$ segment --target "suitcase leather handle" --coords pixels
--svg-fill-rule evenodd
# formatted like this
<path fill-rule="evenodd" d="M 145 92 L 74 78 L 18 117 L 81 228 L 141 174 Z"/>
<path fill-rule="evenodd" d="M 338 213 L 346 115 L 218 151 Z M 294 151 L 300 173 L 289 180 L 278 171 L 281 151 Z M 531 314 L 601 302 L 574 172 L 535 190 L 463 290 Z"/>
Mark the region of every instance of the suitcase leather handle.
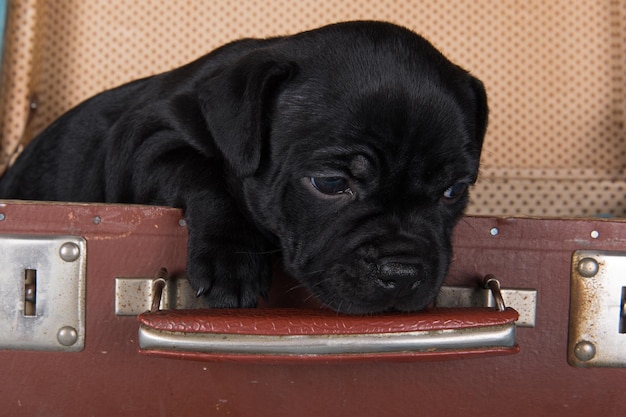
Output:
<path fill-rule="evenodd" d="M 414 314 L 398 313 L 364 317 L 344 315 L 325 310 L 273 309 L 203 310 L 169 310 L 145 313 L 137 317 L 140 323 L 139 336 L 140 352 L 146 355 L 185 359 L 212 361 L 230 360 L 262 362 L 314 362 L 380 360 L 427 360 L 517 353 L 519 349 L 515 341 L 515 320 L 519 317 L 515 310 L 507 308 L 503 311 L 490 308 L 432 309 Z"/>
<path fill-rule="evenodd" d="M 517 353 L 519 349 L 515 341 L 515 323 L 519 313 L 499 303 L 498 308 L 461 308 L 433 309 L 411 314 L 405 313 L 382 314 L 364 317 L 340 314 L 326 309 L 238 309 L 158 310 L 160 295 L 165 283 L 166 271 L 162 270 L 158 274 L 152 311 L 138 315 L 140 353 L 147 355 L 191 360 L 220 361 L 227 360 L 265 362 L 315 362 L 381 360 L 427 360 Z M 484 282 L 499 299 L 499 282 L 489 275 Z"/>

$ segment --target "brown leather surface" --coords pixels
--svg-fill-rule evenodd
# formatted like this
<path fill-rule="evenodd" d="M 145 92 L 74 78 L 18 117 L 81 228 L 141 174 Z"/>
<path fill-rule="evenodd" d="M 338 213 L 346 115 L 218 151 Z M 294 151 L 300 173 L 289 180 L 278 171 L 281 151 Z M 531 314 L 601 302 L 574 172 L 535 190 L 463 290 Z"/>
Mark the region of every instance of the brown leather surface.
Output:
<path fill-rule="evenodd" d="M 185 310 L 167 310 L 143 314 L 138 317 L 139 322 L 143 325 L 156 330 L 185 333 L 241 334 L 256 335 L 307 335 L 386 334 L 408 332 L 458 329 L 503 325 L 511 323 L 519 318 L 517 312 L 509 308 L 501 312 L 490 308 L 434 309 L 412 314 L 394 313 L 365 317 L 339 314 L 328 310 L 295 309 L 291 309 Z"/>

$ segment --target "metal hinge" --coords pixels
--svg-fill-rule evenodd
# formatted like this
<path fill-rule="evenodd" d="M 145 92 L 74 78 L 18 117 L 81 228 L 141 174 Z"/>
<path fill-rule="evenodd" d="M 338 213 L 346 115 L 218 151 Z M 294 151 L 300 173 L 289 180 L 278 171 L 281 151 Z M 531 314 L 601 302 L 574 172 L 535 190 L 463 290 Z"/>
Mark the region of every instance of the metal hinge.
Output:
<path fill-rule="evenodd" d="M 84 348 L 85 332 L 85 304 L 86 242 L 82 237 L 72 236 L 46 236 L 0 235 L 0 265 L 2 265 L 2 277 L 0 281 L 0 349 L 74 351 L 79 351 Z"/>

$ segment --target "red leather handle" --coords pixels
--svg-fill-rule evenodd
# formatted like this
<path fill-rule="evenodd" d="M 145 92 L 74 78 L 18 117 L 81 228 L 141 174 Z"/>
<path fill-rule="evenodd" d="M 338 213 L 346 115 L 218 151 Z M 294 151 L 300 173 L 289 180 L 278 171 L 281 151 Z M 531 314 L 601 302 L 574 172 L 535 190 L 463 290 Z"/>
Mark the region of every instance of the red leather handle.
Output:
<path fill-rule="evenodd" d="M 223 309 L 205 310 L 163 310 L 152 313 L 141 314 L 138 318 L 140 323 L 151 328 L 171 332 L 268 335 L 330 335 L 353 334 L 377 334 L 473 328 L 478 327 L 503 325 L 515 321 L 519 314 L 511 308 L 501 312 L 484 308 L 457 308 L 433 309 L 411 314 L 396 313 L 367 316 L 358 316 L 341 314 L 328 310 L 305 310 L 295 309 Z"/>
<path fill-rule="evenodd" d="M 455 357 L 515 353 L 519 349 L 514 340 L 515 322 L 519 316 L 515 310 L 507 309 L 503 311 L 487 308 L 435 309 L 412 314 L 398 313 L 362 317 L 340 314 L 327 310 L 273 309 L 213 310 L 171 310 L 146 313 L 139 316 L 141 353 L 148 355 L 200 360 L 245 360 L 281 362 L 392 359 L 446 359 Z"/>

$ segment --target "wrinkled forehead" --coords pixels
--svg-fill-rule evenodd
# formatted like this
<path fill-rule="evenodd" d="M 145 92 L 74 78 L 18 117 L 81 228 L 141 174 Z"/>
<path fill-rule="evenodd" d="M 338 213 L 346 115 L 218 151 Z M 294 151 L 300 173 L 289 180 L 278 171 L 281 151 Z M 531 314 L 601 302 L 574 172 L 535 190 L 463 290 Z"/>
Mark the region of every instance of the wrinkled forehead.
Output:
<path fill-rule="evenodd" d="M 374 145 L 381 144 L 385 147 L 407 152 L 415 150 L 421 146 L 432 148 L 445 147 L 450 142 L 460 143 L 472 140 L 473 133 L 472 119 L 475 109 L 464 103 L 453 91 L 433 84 L 417 86 L 408 81 L 387 85 L 370 86 L 358 89 L 332 88 L 322 83 L 311 83 L 300 90 L 285 94 L 279 100 L 275 114 L 276 129 L 291 133 L 292 142 L 287 145 L 297 144 L 302 137 L 317 137 L 321 140 L 330 141 L 339 146 L 359 142 Z"/>
<path fill-rule="evenodd" d="M 471 182 L 477 171 L 478 154 L 471 151 L 472 135 L 465 122 L 465 116 L 452 104 L 442 100 L 436 100 L 431 103 L 422 102 L 412 103 L 404 98 L 376 97 L 363 97 L 362 101 L 331 108 L 327 106 L 323 112 L 304 112 L 300 118 L 292 115 L 283 119 L 284 129 L 277 127 L 281 136 L 280 146 L 287 155 L 276 160 L 290 160 L 294 166 L 312 168 L 336 168 L 338 173 L 347 169 L 354 178 L 366 179 L 372 175 L 394 179 L 399 172 L 414 178 L 430 178 L 436 176 L 444 182 L 466 177 Z"/>

